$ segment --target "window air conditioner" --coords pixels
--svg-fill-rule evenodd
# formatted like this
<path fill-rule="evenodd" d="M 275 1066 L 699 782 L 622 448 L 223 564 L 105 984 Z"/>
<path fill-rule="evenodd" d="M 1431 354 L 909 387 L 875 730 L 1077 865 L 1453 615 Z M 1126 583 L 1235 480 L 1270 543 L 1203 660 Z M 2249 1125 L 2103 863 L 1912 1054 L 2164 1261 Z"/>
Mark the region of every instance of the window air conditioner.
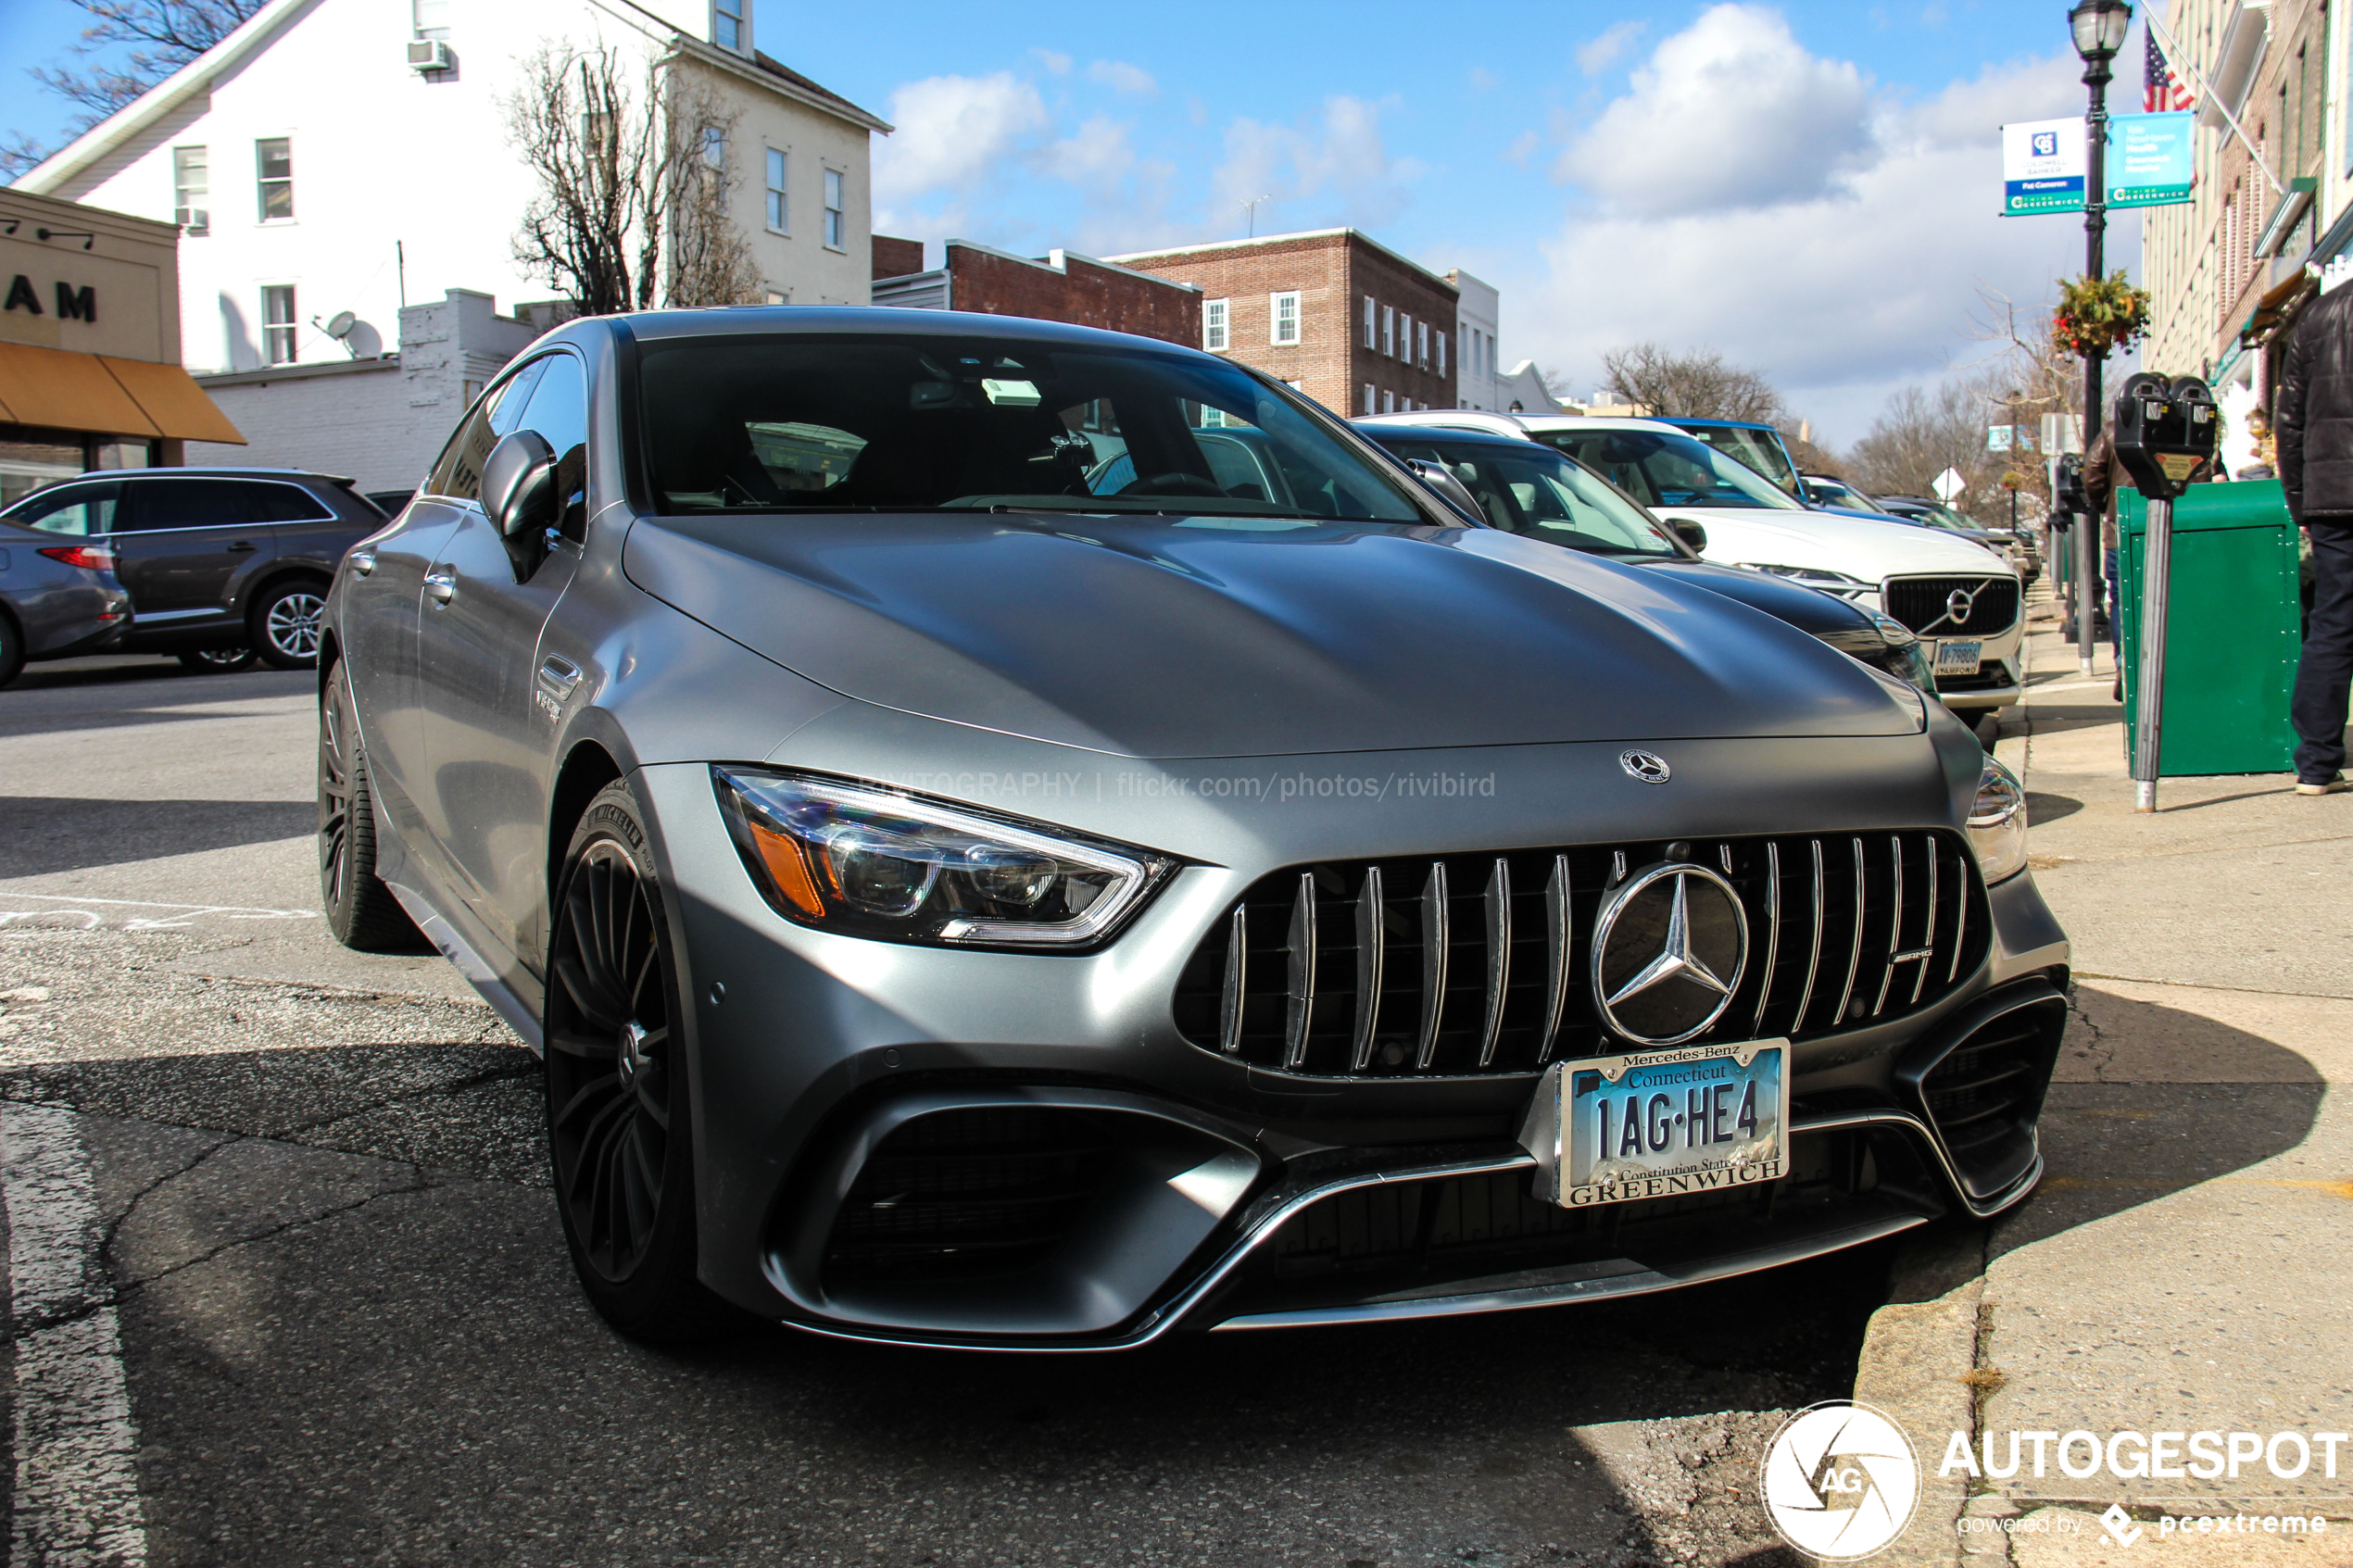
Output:
<path fill-rule="evenodd" d="M 193 234 L 206 234 L 208 231 L 208 210 L 204 208 L 182 207 L 174 208 L 174 223 L 186 232 Z"/>
<path fill-rule="evenodd" d="M 421 72 L 435 72 L 454 69 L 456 63 L 455 54 L 445 40 L 420 40 L 410 41 L 407 45 L 407 61 L 409 67 Z"/>

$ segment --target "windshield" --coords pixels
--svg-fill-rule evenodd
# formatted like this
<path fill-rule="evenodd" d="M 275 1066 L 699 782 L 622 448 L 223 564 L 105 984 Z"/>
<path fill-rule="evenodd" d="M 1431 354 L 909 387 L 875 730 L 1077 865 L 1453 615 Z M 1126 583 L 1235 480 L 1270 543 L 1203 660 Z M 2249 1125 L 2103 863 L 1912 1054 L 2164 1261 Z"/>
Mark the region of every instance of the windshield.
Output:
<path fill-rule="evenodd" d="M 1794 495 L 1800 480 L 1779 440 L 1768 431 L 1752 427 L 1694 423 L 1678 425 L 1695 438 L 1739 461 Z"/>
<path fill-rule="evenodd" d="M 1649 508 L 1685 507 L 1735 509 L 1805 509 L 1800 504 L 1751 469 L 1688 435 L 1666 432 L 1604 427 L 1599 429 L 1537 432 L 1536 439 L 1559 449 Z"/>
<path fill-rule="evenodd" d="M 1403 484 L 1329 435 L 1299 406 L 1234 366 L 1176 353 L 1045 345 L 1012 339 L 790 333 L 655 341 L 643 346 L 640 401 L 647 473 L 664 514 L 965 510 L 1035 510 L 1303 518 L 1426 524 Z"/>
<path fill-rule="evenodd" d="M 1808 495 L 1820 506 L 1875 511 L 1881 510 L 1878 503 L 1844 483 L 1834 480 L 1808 478 L 1806 483 Z"/>
<path fill-rule="evenodd" d="M 1401 458 L 1439 463 L 1465 485 L 1494 527 L 1588 552 L 1624 557 L 1680 558 L 1684 553 L 1662 525 L 1606 484 L 1553 449 L 1531 443 L 1454 443 L 1383 437 L 1381 444 Z"/>

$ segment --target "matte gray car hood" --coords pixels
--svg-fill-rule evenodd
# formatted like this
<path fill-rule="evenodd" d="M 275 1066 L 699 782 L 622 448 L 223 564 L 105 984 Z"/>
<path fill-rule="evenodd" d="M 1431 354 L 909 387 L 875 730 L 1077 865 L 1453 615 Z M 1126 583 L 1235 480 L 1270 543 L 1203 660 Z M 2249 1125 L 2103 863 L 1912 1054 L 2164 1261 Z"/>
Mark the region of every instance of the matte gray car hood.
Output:
<path fill-rule="evenodd" d="M 627 535 L 623 567 L 643 590 L 811 680 L 862 701 L 1055 743 L 1135 757 L 1237 757 L 1527 743 L 1894 734 L 1916 732 L 1916 718 L 1862 667 L 1779 621 L 1705 589 L 1498 531 L 1208 519 L 925 515 L 710 517 L 640 522 Z"/>

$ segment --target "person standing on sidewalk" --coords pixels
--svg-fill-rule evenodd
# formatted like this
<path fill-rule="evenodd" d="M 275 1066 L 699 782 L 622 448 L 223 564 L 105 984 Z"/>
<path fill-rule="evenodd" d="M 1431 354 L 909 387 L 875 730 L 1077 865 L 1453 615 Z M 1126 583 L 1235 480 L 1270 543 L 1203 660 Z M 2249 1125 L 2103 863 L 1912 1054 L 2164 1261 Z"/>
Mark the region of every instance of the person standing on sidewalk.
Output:
<path fill-rule="evenodd" d="M 2101 557 L 2105 577 L 2105 615 L 2111 646 L 2115 682 L 2112 696 L 2121 701 L 2122 681 L 2121 629 L 2120 594 L 2119 538 L 2116 513 L 2118 495 L 2133 485 L 2115 452 L 2112 433 L 2115 420 L 2105 421 L 2083 458 L 2083 488 L 2093 509 L 2101 516 Z M 2096 584 L 2094 591 L 2095 611 L 2102 603 Z"/>
<path fill-rule="evenodd" d="M 2298 795 L 2322 795 L 2344 791 L 2348 688 L 2353 686 L 2353 288 L 2325 292 L 2297 323 L 2286 351 L 2271 417 L 2279 473 L 2291 516 L 2302 528 L 2310 546 L 2315 574 L 2313 600 L 2291 705 L 2291 719 L 2301 741 L 2295 754 Z"/>

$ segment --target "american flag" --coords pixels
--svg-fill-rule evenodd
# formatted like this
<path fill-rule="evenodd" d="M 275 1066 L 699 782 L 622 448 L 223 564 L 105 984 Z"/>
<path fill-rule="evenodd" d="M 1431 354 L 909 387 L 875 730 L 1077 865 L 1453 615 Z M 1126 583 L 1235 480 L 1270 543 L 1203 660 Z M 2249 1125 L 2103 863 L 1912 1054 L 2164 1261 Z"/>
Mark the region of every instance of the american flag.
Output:
<path fill-rule="evenodd" d="M 2153 30 L 2145 28 L 2145 55 L 2144 111 L 2151 113 L 2185 110 L 2195 107 L 2196 95 L 2187 83 L 2176 78 L 2162 55 Z"/>

